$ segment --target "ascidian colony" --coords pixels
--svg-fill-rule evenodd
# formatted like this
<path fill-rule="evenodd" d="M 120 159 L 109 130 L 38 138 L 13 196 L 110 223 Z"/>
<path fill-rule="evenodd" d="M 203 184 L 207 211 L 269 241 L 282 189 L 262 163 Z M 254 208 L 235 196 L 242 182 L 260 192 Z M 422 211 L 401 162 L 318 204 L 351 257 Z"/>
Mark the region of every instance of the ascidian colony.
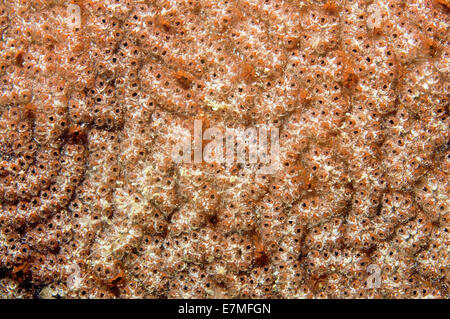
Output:
<path fill-rule="evenodd" d="M 450 3 L 446 0 L 147 0 L 2 0 L 0 8 L 0 298 L 382 298 L 449 298 L 449 186 L 450 160 L 449 125 Z M 170 152 L 184 131 L 192 131 L 195 119 L 202 122 L 204 128 L 230 128 L 271 127 L 279 130 L 279 162 L 274 173 L 259 174 L 260 163 L 176 162 Z"/>

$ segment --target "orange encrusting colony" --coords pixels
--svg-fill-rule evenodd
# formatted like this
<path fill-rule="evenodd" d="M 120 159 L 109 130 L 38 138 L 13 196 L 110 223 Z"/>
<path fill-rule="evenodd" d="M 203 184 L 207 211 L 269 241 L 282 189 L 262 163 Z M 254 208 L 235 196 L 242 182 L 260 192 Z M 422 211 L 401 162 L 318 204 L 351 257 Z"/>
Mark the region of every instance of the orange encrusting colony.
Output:
<path fill-rule="evenodd" d="M 283 1 L 279 0 L 136 0 L 3 0 L 0 9 L 0 298 L 329 298 L 448 298 L 449 272 L 449 183 L 450 164 L 448 107 L 450 50 L 448 34 L 450 20 L 448 1 L 396 0 Z M 280 133 L 280 164 L 275 174 L 258 175 L 259 164 L 175 163 L 170 152 L 186 129 L 193 131 L 194 120 L 201 120 L 204 127 L 228 128 L 277 127 Z M 79 5 L 81 16 L 79 28 L 68 23 L 68 4 Z M 371 287 L 369 266 L 378 268 L 380 287 Z"/>

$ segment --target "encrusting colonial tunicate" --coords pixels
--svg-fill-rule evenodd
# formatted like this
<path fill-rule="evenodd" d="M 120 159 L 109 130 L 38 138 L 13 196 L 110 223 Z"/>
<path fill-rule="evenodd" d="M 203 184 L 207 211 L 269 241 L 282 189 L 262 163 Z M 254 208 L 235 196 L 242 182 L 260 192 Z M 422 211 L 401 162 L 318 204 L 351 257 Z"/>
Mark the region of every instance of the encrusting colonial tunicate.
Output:
<path fill-rule="evenodd" d="M 283 0 L 140 0 L 3 0 L 0 6 L 0 298 L 449 298 L 449 185 L 450 161 L 449 138 L 449 1 Z M 226 138 L 226 150 L 242 142 L 230 135 L 231 130 L 279 131 L 279 159 L 269 172 L 260 170 L 267 163 L 251 162 L 252 142 L 237 151 L 248 157 L 246 161 L 195 160 L 197 133 L 204 134 L 199 146 L 217 156 L 220 148 L 212 148 L 205 136 L 213 132 Z M 177 161 L 172 152 L 181 138 L 193 146 L 179 152 L 187 161 Z M 273 139 L 257 158 L 269 159 Z"/>

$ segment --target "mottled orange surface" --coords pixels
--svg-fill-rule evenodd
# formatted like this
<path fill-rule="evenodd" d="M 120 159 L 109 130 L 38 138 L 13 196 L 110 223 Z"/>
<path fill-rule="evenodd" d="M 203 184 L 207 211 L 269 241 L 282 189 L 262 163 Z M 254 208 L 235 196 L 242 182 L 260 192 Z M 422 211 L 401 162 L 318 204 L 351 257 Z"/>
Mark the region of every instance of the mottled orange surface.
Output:
<path fill-rule="evenodd" d="M 449 175 L 450 167 L 448 102 L 449 86 L 449 1 L 405 0 L 341 0 L 337 1 L 225 0 L 132 1 L 122 0 L 3 0 L 0 13 L 0 298 L 13 298 L 329 298 L 448 298 L 449 272 Z M 175 163 L 170 155 L 183 127 L 192 130 L 195 120 L 201 120 L 205 128 L 277 127 L 280 132 L 280 164 L 275 174 L 257 174 L 258 164 Z M 74 28 L 67 8 L 70 3 L 80 6 L 80 26 Z M 380 286 L 372 286 L 376 275 Z"/>

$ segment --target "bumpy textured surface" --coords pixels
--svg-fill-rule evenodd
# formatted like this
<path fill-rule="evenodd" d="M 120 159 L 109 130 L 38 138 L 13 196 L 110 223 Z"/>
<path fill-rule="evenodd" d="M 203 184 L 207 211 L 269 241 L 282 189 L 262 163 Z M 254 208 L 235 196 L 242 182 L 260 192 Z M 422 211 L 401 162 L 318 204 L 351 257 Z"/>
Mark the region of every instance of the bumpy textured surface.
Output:
<path fill-rule="evenodd" d="M 448 101 L 450 51 L 448 29 L 450 21 L 448 1 L 407 0 L 375 1 L 353 0 L 325 1 L 237 0 L 221 1 L 201 0 L 157 1 L 98 0 L 74 1 L 82 12 L 79 29 L 68 23 L 67 0 L 3 0 L 0 11 L 0 297 L 7 298 L 255 298 L 427 298 L 447 298 L 449 281 L 449 175 L 450 167 Z M 280 128 L 280 169 L 273 175 L 256 174 L 257 165 L 175 164 L 171 158 L 171 147 L 179 137 L 180 128 L 192 128 L 194 119 L 202 120 L 205 127 L 244 128 L 267 125 Z M 368 265 L 378 272 L 380 287 L 370 288 Z"/>

